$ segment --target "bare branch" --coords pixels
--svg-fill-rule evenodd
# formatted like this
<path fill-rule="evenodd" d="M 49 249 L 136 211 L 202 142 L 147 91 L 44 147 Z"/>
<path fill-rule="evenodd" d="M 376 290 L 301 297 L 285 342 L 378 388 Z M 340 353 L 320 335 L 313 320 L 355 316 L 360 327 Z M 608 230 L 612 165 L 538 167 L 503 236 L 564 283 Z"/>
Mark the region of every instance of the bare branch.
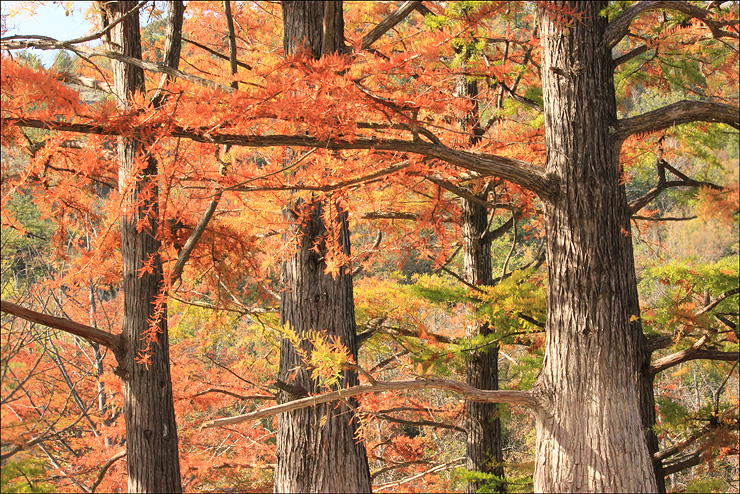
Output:
<path fill-rule="evenodd" d="M 227 390 L 216 388 L 210 388 L 208 389 L 194 394 L 189 398 L 195 398 L 206 394 L 213 393 L 219 393 L 228 395 L 240 400 L 274 400 L 277 398 L 273 395 L 242 395 Z"/>
<path fill-rule="evenodd" d="M 667 476 L 695 466 L 702 462 L 701 455 L 701 451 L 697 451 L 687 456 L 681 458 L 664 466 L 663 471 L 664 475 Z"/>
<path fill-rule="evenodd" d="M 708 304 L 696 313 L 697 316 L 702 315 L 709 311 L 713 309 L 720 303 L 727 298 L 740 293 L 740 288 L 736 287 L 725 292 L 720 295 L 712 302 Z"/>
<path fill-rule="evenodd" d="M 55 317 L 31 310 L 7 301 L 3 300 L 0 303 L 0 311 L 16 316 L 28 321 L 40 324 L 72 334 L 100 344 L 118 353 L 121 348 L 121 336 L 101 331 L 95 328 L 77 323 L 70 320 Z"/>
<path fill-rule="evenodd" d="M 187 39 L 189 38 L 182 37 L 182 41 L 192 44 L 202 49 L 215 56 L 225 60 L 230 60 L 230 56 L 225 55 L 214 50 L 205 45 L 193 40 Z M 236 60 L 236 64 L 248 70 L 253 68 L 248 64 L 238 60 Z"/>
<path fill-rule="evenodd" d="M 449 469 L 451 466 L 464 460 L 466 457 L 459 457 L 431 468 L 421 473 L 404 478 L 400 480 L 387 483 L 376 486 L 372 489 L 376 492 L 390 487 L 394 487 L 417 479 L 429 474 Z"/>
<path fill-rule="evenodd" d="M 415 1 L 407 1 L 400 5 L 397 10 L 390 15 L 363 37 L 361 45 L 361 50 L 367 50 L 376 41 L 410 14 L 415 9 L 422 4 L 422 1 L 419 0 Z"/>
<path fill-rule="evenodd" d="M 640 1 L 625 10 L 609 23 L 605 31 L 603 37 L 603 41 L 606 46 L 610 48 L 614 47 L 617 43 L 627 35 L 632 21 L 639 15 L 645 12 L 659 8 L 679 11 L 692 17 L 699 19 L 708 26 L 714 37 L 731 37 L 738 38 L 738 34 L 722 30 L 719 23 L 710 19 L 712 12 L 695 6 L 685 1 Z"/>
<path fill-rule="evenodd" d="M 632 215 L 631 218 L 632 220 L 649 221 L 661 222 L 674 221 L 687 221 L 697 219 L 697 216 L 675 217 L 652 217 Z"/>
<path fill-rule="evenodd" d="M 469 401 L 517 404 L 526 406 L 533 409 L 538 407 L 538 401 L 534 394 L 528 391 L 520 391 L 480 390 L 458 381 L 434 378 L 419 378 L 421 379 L 379 382 L 374 385 L 361 385 L 308 397 L 237 416 L 213 420 L 203 424 L 201 428 L 217 427 L 235 424 L 257 419 L 333 401 L 369 393 L 392 391 L 403 391 L 417 389 L 439 389 L 457 393 Z"/>
<path fill-rule="evenodd" d="M 725 123 L 737 129 L 740 129 L 740 108 L 725 104 L 700 101 L 680 101 L 637 116 L 618 120 L 612 135 L 619 140 L 623 140 L 632 135 L 637 134 L 658 131 L 676 125 L 700 121 L 709 122 Z"/>
<path fill-rule="evenodd" d="M 210 202 L 206 210 L 186 242 L 179 254 L 171 275 L 171 283 L 173 284 L 181 277 L 184 267 L 211 219 L 217 207 L 223 192 L 223 188 L 219 188 L 214 197 Z"/>
<path fill-rule="evenodd" d="M 718 360 L 732 362 L 738 360 L 739 356 L 738 352 L 727 352 L 715 350 L 703 350 L 699 349 L 706 343 L 708 337 L 705 335 L 695 342 L 690 348 L 676 352 L 672 354 L 652 362 L 648 371 L 654 375 L 667 369 L 687 361 L 700 359 L 711 360 Z"/>
<path fill-rule="evenodd" d="M 62 83 L 74 84 L 80 86 L 113 94 L 113 90 L 110 84 L 105 81 L 98 80 L 88 77 L 75 74 L 68 72 L 60 72 L 57 77 Z"/>
<path fill-rule="evenodd" d="M 427 420 L 418 420 L 420 421 L 407 420 L 391 416 L 384 413 L 363 411 L 360 413 L 367 415 L 371 415 L 385 421 L 421 427 L 434 427 L 458 431 L 459 432 L 466 432 L 466 429 L 452 424 Z"/>
<path fill-rule="evenodd" d="M 122 450 L 110 458 L 103 466 L 96 479 L 93 483 L 90 488 L 90 492 L 94 493 L 102 481 L 105 475 L 112 465 L 119 460 L 123 458 L 127 455 L 127 450 Z"/>
<path fill-rule="evenodd" d="M 648 51 L 648 45 L 641 45 L 618 57 L 613 60 L 613 64 L 615 68 L 622 64 L 627 62 L 632 59 Z"/>

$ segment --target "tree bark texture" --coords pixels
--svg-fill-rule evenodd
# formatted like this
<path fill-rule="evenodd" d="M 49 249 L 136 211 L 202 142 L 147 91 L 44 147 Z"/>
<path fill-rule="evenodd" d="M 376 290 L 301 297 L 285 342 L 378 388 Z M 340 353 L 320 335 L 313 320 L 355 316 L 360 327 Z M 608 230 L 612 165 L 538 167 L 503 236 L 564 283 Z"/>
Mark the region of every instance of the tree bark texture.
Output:
<path fill-rule="evenodd" d="M 466 466 L 468 470 L 492 474 L 503 479 L 504 473 L 503 463 L 501 422 L 498 416 L 498 404 L 469 401 L 465 401 L 465 408 L 467 437 L 466 442 Z M 491 257 L 491 239 L 488 233 L 488 212 L 486 207 L 468 200 L 463 200 L 464 212 L 463 216 L 464 260 L 465 280 L 472 285 L 493 285 Z M 498 345 L 491 345 L 484 348 L 469 352 L 466 359 L 466 383 L 478 389 L 495 390 L 499 389 L 498 376 Z M 482 481 L 468 481 L 465 492 L 474 493 L 488 482 Z M 476 330 L 480 334 L 486 335 L 491 333 L 491 328 L 487 324 L 476 328 L 467 335 L 471 338 Z M 496 492 L 505 492 L 504 484 L 500 484 Z"/>
<path fill-rule="evenodd" d="M 324 54 L 337 52 L 344 53 L 347 49 L 344 38 L 343 1 L 301 0 L 281 1 L 283 16 L 283 25 L 284 29 L 283 44 L 286 55 L 298 54 L 303 50 L 307 50 L 313 58 L 319 58 Z M 325 18 L 325 9 L 327 5 L 331 7 L 328 13 L 331 18 Z"/>
<path fill-rule="evenodd" d="M 365 445 L 357 436 L 359 419 L 351 408 L 357 403 L 353 398 L 340 402 L 335 402 L 280 414 L 278 422 L 275 480 L 275 492 L 371 492 L 371 482 Z M 317 199 L 310 203 L 293 206 L 306 212 L 295 224 L 298 252 L 285 263 L 283 274 L 285 286 L 281 298 L 281 322 L 304 338 L 312 331 L 331 341 L 338 341 L 348 349 L 352 359 L 357 360 L 356 328 L 351 270 L 343 265 L 338 275 L 326 274 L 327 242 L 333 241 L 324 221 L 324 207 L 339 207 L 330 199 L 323 201 Z M 333 22 L 326 28 L 323 0 L 302 2 L 283 2 L 284 40 L 287 55 L 293 55 L 303 47 L 308 47 L 312 56 L 318 58 L 321 54 L 342 51 L 344 47 L 342 11 L 342 2 L 335 2 Z M 279 380 L 289 385 L 278 393 L 278 404 L 300 398 L 301 393 L 315 394 L 322 391 L 293 345 L 285 338 L 281 345 Z M 347 212 L 337 211 L 340 248 L 349 258 L 350 244 Z M 359 384 L 356 373 L 344 370 L 339 386 L 344 388 Z M 303 339 L 299 347 L 305 355 L 311 355 L 312 343 Z M 326 47 L 323 38 L 332 28 L 334 33 Z"/>
<path fill-rule="evenodd" d="M 544 201 L 548 262 L 548 304 L 546 358 L 537 386 L 542 405 L 537 418 L 537 446 L 534 491 L 557 492 L 653 492 L 658 490 L 642 426 L 638 387 L 638 350 L 643 342 L 629 225 L 629 209 L 619 170 L 619 145 L 608 131 L 617 121 L 611 52 L 602 42 L 606 19 L 599 14 L 607 2 L 556 2 L 540 5 L 543 52 L 542 74 L 547 154 L 546 171 L 560 182 L 560 193 Z"/>
<path fill-rule="evenodd" d="M 162 299 L 158 308 L 156 301 L 163 296 L 164 281 L 160 251 L 161 244 L 157 236 L 158 222 L 158 192 L 156 184 L 157 164 L 152 157 L 142 163 L 142 142 L 124 137 L 119 139 L 119 190 L 124 196 L 124 211 L 121 223 L 124 305 L 122 354 L 117 372 L 122 375 L 129 492 L 181 492 L 177 431 L 173 401 L 170 372 L 166 305 Z M 112 59 L 115 91 L 119 106 L 126 108 L 132 94 L 145 90 L 143 70 Z M 141 60 L 141 49 L 138 13 L 114 27 L 111 33 L 111 49 Z M 112 23 L 136 5 L 136 1 L 106 2 L 108 22 Z M 156 324 L 157 340 L 146 350 L 146 334 L 152 324 Z M 148 365 L 136 362 L 144 351 L 151 357 Z"/>

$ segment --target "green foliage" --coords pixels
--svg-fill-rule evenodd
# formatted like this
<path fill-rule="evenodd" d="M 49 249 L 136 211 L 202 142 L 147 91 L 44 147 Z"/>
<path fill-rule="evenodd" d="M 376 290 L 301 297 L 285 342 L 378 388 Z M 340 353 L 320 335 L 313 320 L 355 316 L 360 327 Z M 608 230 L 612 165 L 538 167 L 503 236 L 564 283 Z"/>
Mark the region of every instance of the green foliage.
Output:
<path fill-rule="evenodd" d="M 502 483 L 507 492 L 531 492 L 533 484 L 533 467 L 528 465 L 524 467 L 517 465 L 511 465 L 505 464 L 506 475 L 503 479 L 493 474 L 483 472 L 471 471 L 464 468 L 458 468 L 455 472 L 456 476 L 465 482 L 472 481 L 483 482 L 483 485 L 476 490 L 476 493 L 496 493 L 501 491 Z"/>
<path fill-rule="evenodd" d="M 39 493 L 56 492 L 53 485 L 31 479 L 43 478 L 47 476 L 47 472 L 44 466 L 44 461 L 39 459 L 27 458 L 22 460 L 16 461 L 12 460 L 2 466 L 0 470 L 0 490 L 4 493 Z"/>
<path fill-rule="evenodd" d="M 516 332 L 540 330 L 538 326 L 534 324 L 528 319 L 545 322 L 546 300 L 544 284 L 534 276 L 533 270 L 518 270 L 495 286 L 483 288 L 484 293 L 480 295 L 477 317 L 492 327 L 496 335 L 503 336 Z"/>
<path fill-rule="evenodd" d="M 719 479 L 708 479 L 698 478 L 690 480 L 686 488 L 683 492 L 688 493 L 716 493 L 723 492 L 723 482 Z"/>

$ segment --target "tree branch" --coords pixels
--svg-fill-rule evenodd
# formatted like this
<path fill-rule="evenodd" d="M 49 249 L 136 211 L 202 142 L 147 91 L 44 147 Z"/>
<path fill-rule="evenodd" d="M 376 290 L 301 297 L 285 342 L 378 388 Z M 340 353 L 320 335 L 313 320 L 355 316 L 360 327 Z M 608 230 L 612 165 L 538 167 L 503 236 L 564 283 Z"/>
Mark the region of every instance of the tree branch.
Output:
<path fill-rule="evenodd" d="M 401 391 L 417 389 L 439 389 L 457 393 L 469 401 L 517 404 L 526 406 L 533 409 L 538 407 L 538 400 L 531 391 L 518 391 L 480 390 L 458 381 L 434 378 L 419 378 L 421 379 L 380 382 L 374 385 L 361 385 L 308 397 L 237 416 L 213 420 L 202 424 L 201 428 L 219 427 L 226 425 L 230 425 L 272 416 L 282 413 L 369 393 L 392 391 Z"/>
<path fill-rule="evenodd" d="M 277 398 L 273 395 L 242 395 L 226 390 L 218 388 L 209 388 L 209 389 L 196 393 L 190 396 L 190 398 L 195 398 L 206 394 L 213 393 L 219 393 L 228 395 L 240 400 L 274 400 Z"/>
<path fill-rule="evenodd" d="M 11 38 L 4 38 L 0 44 L 3 49 L 11 50 L 31 48 L 46 50 L 56 50 L 65 49 L 90 57 L 99 56 L 120 61 L 146 70 L 166 74 L 172 77 L 178 77 L 193 83 L 222 90 L 228 93 L 234 93 L 234 88 L 203 78 L 194 75 L 188 74 L 164 65 L 145 61 L 116 52 L 105 50 L 72 45 L 66 42 L 62 42 L 49 38 L 45 38 L 41 41 L 33 41 L 27 38 L 23 40 L 11 40 Z"/>
<path fill-rule="evenodd" d="M 250 135 L 219 133 L 209 133 L 210 129 L 188 129 L 178 126 L 170 126 L 170 137 L 189 139 L 198 142 L 249 147 L 272 147 L 276 146 L 313 147 L 335 150 L 370 149 L 381 151 L 408 152 L 431 158 L 438 159 L 485 176 L 497 176 L 526 188 L 544 198 L 549 198 L 557 194 L 559 187 L 555 178 L 547 173 L 541 168 L 521 160 L 472 151 L 454 150 L 444 145 L 418 141 L 413 141 L 359 137 L 349 140 L 337 138 L 321 139 L 308 136 L 294 135 Z M 128 131 L 144 130 L 146 129 L 121 129 L 97 124 L 73 123 L 26 118 L 6 118 L 5 123 L 26 127 L 104 135 L 120 135 Z"/>
<path fill-rule="evenodd" d="M 727 298 L 740 293 L 740 288 L 736 287 L 725 292 L 720 295 L 712 302 L 708 304 L 696 313 L 697 316 L 702 315 L 708 312 L 716 307 L 720 303 Z"/>
<path fill-rule="evenodd" d="M 210 202 L 206 210 L 186 242 L 179 254 L 171 275 L 171 283 L 174 284 L 182 275 L 184 267 L 211 219 L 217 207 L 223 192 L 223 188 L 219 188 L 214 197 Z"/>
<path fill-rule="evenodd" d="M 361 50 L 367 50 L 376 41 L 405 18 L 423 2 L 418 0 L 416 1 L 407 1 L 400 5 L 397 10 L 390 15 L 363 37 L 361 45 Z"/>
<path fill-rule="evenodd" d="M 431 468 L 418 474 L 407 477 L 397 481 L 390 482 L 373 487 L 376 492 L 387 488 L 401 485 L 422 477 L 428 474 L 446 470 L 456 463 L 463 461 L 466 457 L 459 457 Z"/>
<path fill-rule="evenodd" d="M 385 421 L 402 424 L 423 427 L 427 426 L 453 430 L 460 432 L 466 432 L 466 429 L 452 424 L 427 420 L 423 420 L 417 421 L 401 419 L 390 415 L 374 412 L 362 411 L 361 414 L 371 415 Z"/>
<path fill-rule="evenodd" d="M 123 458 L 127 455 L 127 451 L 124 449 L 113 456 L 104 464 L 96 479 L 93 483 L 90 489 L 90 493 L 94 493 L 102 481 L 105 475 L 112 465 L 117 461 Z"/>
<path fill-rule="evenodd" d="M 622 64 L 627 62 L 632 59 L 648 51 L 648 45 L 641 45 L 637 47 L 622 55 L 621 55 L 613 60 L 613 65 L 615 68 Z"/>
<path fill-rule="evenodd" d="M 70 320 L 55 317 L 31 310 L 7 301 L 3 300 L 0 303 L 0 311 L 1 311 L 31 322 L 36 323 L 66 332 L 97 343 L 109 348 L 117 354 L 121 349 L 121 336 L 101 331 L 95 328 L 77 323 Z"/>
<path fill-rule="evenodd" d="M 189 38 L 182 37 L 182 41 L 192 44 L 204 50 L 213 55 L 222 59 L 230 61 L 231 57 L 218 52 L 212 49 L 207 46 L 193 40 L 187 39 Z M 236 64 L 248 70 L 253 69 L 250 65 L 236 59 Z"/>
<path fill-rule="evenodd" d="M 620 141 L 634 134 L 653 132 L 668 128 L 672 126 L 699 121 L 725 123 L 740 130 L 740 108 L 721 103 L 697 101 L 680 101 L 637 116 L 618 120 L 613 132 L 613 136 Z"/>
<path fill-rule="evenodd" d="M 639 15 L 645 12 L 661 8 L 678 11 L 700 20 L 708 26 L 714 37 L 731 37 L 738 38 L 738 34 L 722 30 L 720 24 L 710 19 L 711 12 L 692 5 L 685 1 L 640 1 L 625 10 L 609 23 L 603 35 L 603 42 L 607 47 L 612 48 L 627 35 L 632 21 Z"/>
<path fill-rule="evenodd" d="M 681 458 L 664 466 L 663 468 L 665 477 L 666 476 L 673 474 L 700 464 L 702 462 L 701 457 L 701 451 L 698 451 L 687 456 Z"/>
<path fill-rule="evenodd" d="M 667 369 L 687 361 L 700 359 L 713 360 L 718 360 L 732 362 L 737 361 L 739 356 L 738 352 L 727 352 L 715 350 L 702 350 L 700 349 L 706 342 L 708 338 L 705 334 L 689 348 L 684 350 L 679 351 L 665 357 L 658 359 L 650 364 L 649 372 L 654 375 Z"/>

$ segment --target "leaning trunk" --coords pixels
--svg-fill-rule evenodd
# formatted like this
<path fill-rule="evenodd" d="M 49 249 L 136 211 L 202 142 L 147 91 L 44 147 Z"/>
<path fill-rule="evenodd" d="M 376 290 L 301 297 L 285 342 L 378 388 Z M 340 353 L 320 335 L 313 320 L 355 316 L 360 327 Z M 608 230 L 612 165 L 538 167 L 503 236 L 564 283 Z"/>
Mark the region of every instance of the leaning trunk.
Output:
<path fill-rule="evenodd" d="M 119 163 L 119 190 L 124 197 L 124 212 L 121 222 L 124 306 L 123 331 L 123 349 L 117 372 L 122 375 L 129 492 L 181 492 L 177 434 L 170 374 L 166 305 L 163 298 L 163 274 L 158 235 L 158 192 L 156 184 L 157 167 L 153 157 L 143 158 L 141 141 L 131 138 L 121 138 L 118 145 Z M 137 92 L 144 92 L 143 70 L 111 59 L 117 100 L 121 107 L 126 108 L 131 97 Z M 111 49 L 118 50 L 128 56 L 141 60 L 141 49 L 138 14 L 134 14 L 111 30 Z M 108 23 L 112 23 L 136 5 L 133 1 L 106 3 Z M 149 363 L 140 363 L 143 356 Z"/>
<path fill-rule="evenodd" d="M 313 346 L 306 338 L 312 333 L 331 341 L 337 341 L 346 347 L 353 359 L 357 360 L 357 350 L 352 279 L 349 266 L 342 266 L 338 275 L 326 274 L 327 242 L 334 242 L 324 222 L 323 208 L 338 208 L 335 212 L 341 250 L 349 259 L 350 245 L 347 215 L 330 199 L 326 202 L 316 199 L 307 204 L 293 205 L 295 213 L 304 210 L 303 221 L 296 222 L 294 234 L 298 240 L 297 252 L 284 266 L 284 288 L 281 301 L 281 323 L 288 326 L 301 337 L 300 352 L 309 357 Z M 358 419 L 351 408 L 356 406 L 355 400 L 350 399 L 346 402 L 321 405 L 281 414 L 278 423 L 275 481 L 275 492 L 370 492 L 371 484 L 368 462 L 364 445 L 357 436 Z M 344 50 L 343 35 L 342 2 L 311 1 L 307 2 L 283 2 L 285 54 L 294 54 L 303 50 L 312 57 Z M 306 394 L 322 392 L 293 344 L 286 339 L 281 344 L 278 403 L 285 403 Z M 344 371 L 339 384 L 342 388 L 357 385 L 359 380 L 354 372 Z"/>
<path fill-rule="evenodd" d="M 619 168 L 619 147 L 608 130 L 617 123 L 611 52 L 601 41 L 606 21 L 600 14 L 607 2 L 565 2 L 541 5 L 542 42 L 544 49 L 542 72 L 548 173 L 560 183 L 560 194 L 544 201 L 549 276 L 546 356 L 538 387 L 542 405 L 537 418 L 537 454 L 534 483 L 535 491 L 589 492 L 654 492 L 657 486 L 641 423 L 637 379 L 637 353 L 642 337 L 633 256 L 630 237 L 629 210 Z"/>

